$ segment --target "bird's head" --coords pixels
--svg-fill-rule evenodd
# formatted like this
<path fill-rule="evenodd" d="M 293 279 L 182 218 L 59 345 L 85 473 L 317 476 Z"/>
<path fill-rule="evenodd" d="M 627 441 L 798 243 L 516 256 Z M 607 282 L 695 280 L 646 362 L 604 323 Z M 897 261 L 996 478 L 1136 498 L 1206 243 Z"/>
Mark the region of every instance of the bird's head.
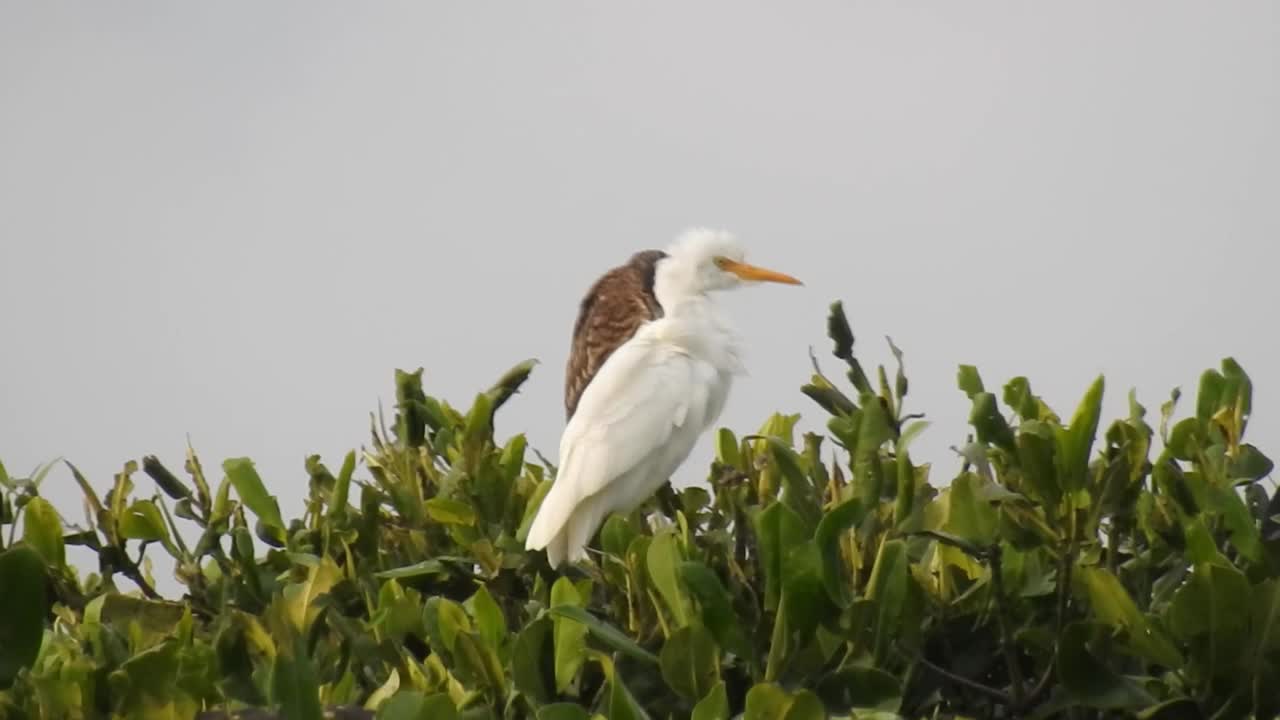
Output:
<path fill-rule="evenodd" d="M 735 288 L 747 283 L 772 282 L 798 285 L 802 283 L 795 278 L 785 274 L 746 263 L 744 249 L 734 236 L 725 231 L 695 228 L 684 232 L 667 250 L 668 257 L 663 261 L 675 282 L 696 293 Z"/>

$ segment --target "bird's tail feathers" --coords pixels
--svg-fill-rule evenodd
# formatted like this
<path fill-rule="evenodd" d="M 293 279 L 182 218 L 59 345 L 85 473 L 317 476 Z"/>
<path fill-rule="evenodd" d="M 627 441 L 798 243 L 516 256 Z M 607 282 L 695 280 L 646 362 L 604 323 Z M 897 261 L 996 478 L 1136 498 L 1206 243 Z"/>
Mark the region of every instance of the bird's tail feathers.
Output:
<path fill-rule="evenodd" d="M 568 489 L 569 483 L 557 479 L 544 497 L 527 535 L 525 545 L 527 550 L 537 550 L 546 548 L 562 533 L 575 505 L 575 500 Z"/>
<path fill-rule="evenodd" d="M 568 533 L 563 530 L 555 535 L 546 546 L 546 553 L 549 565 L 553 570 L 566 561 L 568 554 Z"/>

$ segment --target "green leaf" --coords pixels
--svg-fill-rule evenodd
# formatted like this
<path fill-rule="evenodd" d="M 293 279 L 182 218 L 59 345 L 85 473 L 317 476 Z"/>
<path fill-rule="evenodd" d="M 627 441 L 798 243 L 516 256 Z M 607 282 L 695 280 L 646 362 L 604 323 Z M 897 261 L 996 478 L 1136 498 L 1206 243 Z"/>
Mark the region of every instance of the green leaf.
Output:
<path fill-rule="evenodd" d="M 29 501 L 24 510 L 23 517 L 23 541 L 37 552 L 50 567 L 61 570 L 66 564 L 65 545 L 61 520 L 54 506 L 42 497 L 36 496 Z"/>
<path fill-rule="evenodd" d="M 813 693 L 807 690 L 802 690 L 795 694 L 784 720 L 824 720 L 828 717 L 820 699 Z"/>
<path fill-rule="evenodd" d="M 407 372 L 399 369 L 395 371 L 396 396 L 397 400 L 396 435 L 399 440 L 409 447 L 419 447 L 425 442 L 426 428 L 431 422 L 430 414 L 427 408 L 427 400 L 422 387 L 423 368 L 419 368 L 412 372 Z"/>
<path fill-rule="evenodd" d="M 827 715 L 819 698 L 811 692 L 803 690 L 793 696 L 780 687 L 771 683 L 758 683 L 747 692 L 744 720 L 823 720 Z"/>
<path fill-rule="evenodd" d="M 774 621 L 766 659 L 764 679 L 770 681 L 777 679 L 783 672 L 783 666 L 793 648 L 792 635 L 788 626 L 789 614 L 786 610 L 786 600 L 784 595 L 780 600 Z"/>
<path fill-rule="evenodd" d="M 771 610 L 776 609 L 782 591 L 783 571 L 783 563 L 789 551 L 809 539 L 809 534 L 801 518 L 792 510 L 782 503 L 773 503 L 755 517 L 755 524 L 761 564 L 765 575 L 765 608 Z"/>
<path fill-rule="evenodd" d="M 105 511 L 104 507 L 99 497 L 92 487 L 85 478 L 78 468 L 68 461 L 63 461 L 72 472 L 74 479 L 79 486 L 92 514 L 95 519 L 102 517 Z"/>
<path fill-rule="evenodd" d="M 738 442 L 734 433 L 729 428 L 720 428 L 717 432 L 717 460 L 724 465 L 735 468 L 741 468 L 741 456 Z"/>
<path fill-rule="evenodd" d="M 537 359 L 528 359 L 512 367 L 501 376 L 487 392 L 491 403 L 491 414 L 499 409 L 513 396 L 528 379 L 538 363 Z"/>
<path fill-rule="evenodd" d="M 1238 402 L 1243 415 L 1248 416 L 1252 409 L 1252 384 L 1248 375 L 1234 358 L 1228 357 L 1221 361 L 1222 374 L 1229 385 L 1234 391 L 1225 401 L 1233 404 Z"/>
<path fill-rule="evenodd" d="M 1150 661 L 1172 670 L 1182 667 L 1183 659 L 1177 649 L 1160 628 L 1149 623 L 1117 578 L 1103 567 L 1080 567 L 1077 572 L 1087 592 L 1092 608 L 1103 623 L 1124 629 L 1129 644 L 1135 651 Z"/>
<path fill-rule="evenodd" d="M 193 496 L 191 490 L 159 461 L 155 455 L 148 455 L 143 458 L 142 469 L 157 485 L 166 495 L 175 500 L 179 500 Z"/>
<path fill-rule="evenodd" d="M 724 682 L 717 682 L 694 707 L 691 716 L 691 720 L 730 720 L 730 709 Z"/>
<path fill-rule="evenodd" d="M 678 568 L 683 559 L 677 536 L 671 530 L 666 530 L 654 536 L 649 546 L 646 557 L 646 565 L 650 578 L 670 611 L 677 628 L 688 624 L 691 614 L 688 600 L 679 581 Z"/>
<path fill-rule="evenodd" d="M 801 392 L 813 400 L 821 407 L 829 413 L 836 416 L 845 415 L 853 412 L 857 409 L 855 404 L 845 394 L 835 387 L 822 375 L 814 374 L 810 383 L 801 386 Z"/>
<path fill-rule="evenodd" d="M 969 419 L 970 424 L 975 428 L 978 440 L 983 443 L 990 444 L 1012 453 L 1016 451 L 1014 436 L 1011 429 L 1004 418 L 1000 413 L 995 395 L 985 392 L 978 392 L 972 395 L 973 403 Z"/>
<path fill-rule="evenodd" d="M 828 334 L 834 345 L 833 350 L 833 355 L 838 358 L 848 360 L 852 358 L 852 352 L 854 341 L 854 337 L 844 311 L 842 302 L 836 301 L 831 304 L 827 324 Z"/>
<path fill-rule="evenodd" d="M 548 617 L 541 617 L 528 624 L 516 637 L 512 652 L 512 680 L 519 691 L 540 703 L 548 703 L 556 697 L 555 658 L 553 643 L 553 620 Z"/>
<path fill-rule="evenodd" d="M 1003 388 L 1003 400 L 1005 404 L 1013 409 L 1024 420 L 1040 420 L 1040 405 L 1039 398 L 1033 394 L 1029 381 L 1026 377 L 1018 376 L 1008 381 Z"/>
<path fill-rule="evenodd" d="M 1213 486 L 1208 489 L 1209 498 L 1211 507 L 1219 513 L 1223 522 L 1230 532 L 1231 543 L 1244 557 L 1255 563 L 1261 559 L 1262 552 L 1261 537 L 1253 516 L 1235 488 Z"/>
<path fill-rule="evenodd" d="M 439 642 L 450 652 L 454 652 L 457 636 L 472 631 L 472 624 L 464 609 L 457 603 L 449 599 L 437 596 L 428 599 L 424 606 L 424 618 L 429 634 L 438 635 Z M 432 630 L 433 625 L 432 618 L 434 618 L 434 634 Z"/>
<path fill-rule="evenodd" d="M 788 693 L 776 684 L 770 683 L 758 683 L 747 692 L 746 699 L 745 712 L 743 716 L 744 720 L 784 720 L 792 703 L 792 699 Z"/>
<path fill-rule="evenodd" d="M 506 679 L 502 664 L 494 647 L 487 645 L 477 633 L 468 631 L 458 633 L 455 638 L 454 657 L 457 666 L 476 681 L 493 690 L 494 694 L 499 697 L 506 694 Z"/>
<path fill-rule="evenodd" d="M 600 532 L 601 545 L 604 552 L 621 560 L 625 557 L 627 549 L 637 533 L 628 520 L 627 516 L 617 513 L 610 515 L 603 525 Z"/>
<path fill-rule="evenodd" d="M 38 490 L 54 465 L 63 458 L 58 458 L 42 465 L 37 468 L 37 469 L 31 476 L 28 481 L 30 486 Z M 129 465 L 136 469 L 136 463 L 130 461 Z M 131 472 L 134 470 L 130 470 L 126 472 Z"/>
<path fill-rule="evenodd" d="M 783 595 L 789 628 L 806 641 L 817 625 L 825 618 L 833 616 L 838 611 L 828 597 L 823 578 L 823 561 L 821 552 L 814 541 L 810 540 L 790 549 L 782 565 L 783 577 Z"/>
<path fill-rule="evenodd" d="M 99 621 L 106 623 L 117 623 L 123 626 L 136 624 L 140 629 L 159 635 L 172 634 L 186 615 L 188 608 L 182 603 L 160 600 L 152 600 L 113 593 L 99 596 L 95 601 L 100 603 L 98 613 Z"/>
<path fill-rule="evenodd" d="M 283 716 L 291 719 L 304 720 L 322 720 L 323 714 L 319 698 L 319 683 L 315 669 L 306 651 L 305 645 L 300 637 L 295 640 L 293 654 L 282 653 L 276 656 L 272 677 L 273 696 L 280 705 Z"/>
<path fill-rule="evenodd" d="M 20 670 L 31 665 L 40 652 L 49 605 L 45 590 L 46 576 L 44 564 L 36 551 L 23 545 L 0 553 L 0 588 L 5 588 L 0 594 L 0 688 L 8 688 Z"/>
<path fill-rule="evenodd" d="M 469 602 L 473 614 L 476 619 L 476 625 L 481 635 L 490 646 L 496 649 L 502 647 L 508 635 L 505 617 L 501 608 L 494 599 L 486 587 L 482 585 L 472 597 Z"/>
<path fill-rule="evenodd" d="M 583 608 L 575 605 L 556 605 L 547 610 L 553 617 L 566 618 L 582 624 L 592 635 L 612 649 L 636 659 L 655 664 L 659 662 L 658 657 L 645 650 L 623 633 L 612 625 L 599 619 Z"/>
<path fill-rule="evenodd" d="M 329 504 L 328 515 L 333 518 L 347 511 L 348 505 L 349 488 L 356 464 L 356 456 L 354 451 L 349 451 L 344 458 L 344 462 L 336 479 Z"/>
<path fill-rule="evenodd" d="M 275 497 L 268 493 L 251 460 L 247 458 L 234 458 L 223 461 L 223 469 L 244 504 L 270 527 L 280 530 L 286 529 Z"/>
<path fill-rule="evenodd" d="M 1032 431 L 1024 424 L 1022 431 L 1017 434 L 1016 439 L 1018 461 L 1024 476 L 1028 483 L 1030 493 L 1049 510 L 1057 507 L 1062 497 L 1062 490 L 1058 475 L 1055 454 L 1056 444 L 1049 438 Z"/>
<path fill-rule="evenodd" d="M 1198 390 L 1196 416 L 1201 422 L 1207 422 L 1216 411 L 1221 403 L 1228 398 L 1222 397 L 1226 382 L 1224 377 L 1217 370 L 1207 369 L 1201 376 Z"/>
<path fill-rule="evenodd" d="M 563 692 L 575 679 L 585 660 L 587 626 L 575 619 L 556 613 L 553 617 L 554 628 L 555 668 L 556 688 L 558 692 Z M 571 581 L 565 577 L 561 577 L 552 585 L 551 602 L 553 608 L 567 605 L 572 606 L 580 606 L 582 602 L 576 589 Z"/>
<path fill-rule="evenodd" d="M 1229 475 L 1232 479 L 1251 480 L 1258 480 L 1270 474 L 1274 467 L 1274 463 L 1253 445 L 1245 443 L 1240 446 L 1238 456 L 1230 463 Z"/>
<path fill-rule="evenodd" d="M 1088 650 L 1088 643 L 1091 636 L 1098 633 L 1101 627 L 1090 623 L 1076 622 L 1066 626 L 1059 646 L 1058 677 L 1071 700 L 1078 704 L 1093 708 L 1106 709 L 1132 709 L 1152 704 L 1154 700 L 1141 685 L 1117 673 Z"/>
<path fill-rule="evenodd" d="M 1073 492 L 1085 487 L 1086 473 L 1089 458 L 1098 426 L 1104 389 L 1104 379 L 1100 375 L 1086 392 L 1070 422 L 1068 428 L 1057 431 L 1058 447 L 1058 458 L 1061 464 L 1059 473 L 1064 489 Z"/>
<path fill-rule="evenodd" d="M 456 525 L 473 526 L 476 521 L 476 515 L 473 507 L 463 502 L 447 498 L 435 497 L 425 501 L 425 508 L 428 516 L 437 522 Z"/>
<path fill-rule="evenodd" d="M 890 426 L 889 418 L 879 397 L 869 393 L 865 393 L 861 396 L 862 408 L 862 417 L 859 427 L 857 443 L 857 456 L 856 460 L 866 462 L 876 458 L 881 445 L 893 438 L 893 431 Z"/>
<path fill-rule="evenodd" d="M 609 682 L 610 688 L 609 711 L 608 716 L 610 720 L 648 720 L 649 716 L 631 693 L 616 671 L 612 675 Z"/>
<path fill-rule="evenodd" d="M 821 679 L 815 690 L 828 709 L 844 711 L 854 708 L 897 712 L 901 706 L 903 689 L 902 685 L 894 675 L 874 667 L 850 666 L 838 670 Z"/>
<path fill-rule="evenodd" d="M 150 500 L 138 500 L 133 503 L 118 520 L 121 537 L 128 539 L 135 539 L 147 541 L 159 541 L 168 544 L 170 539 L 168 529 L 159 508 Z"/>
<path fill-rule="evenodd" d="M 896 450 L 900 453 L 907 451 L 916 438 L 931 426 L 930 422 L 922 420 L 918 420 L 907 424 L 904 428 L 896 444 Z"/>
<path fill-rule="evenodd" d="M 779 441 L 786 447 L 794 447 L 794 428 L 800 418 L 800 414 L 790 414 L 774 413 L 760 428 L 757 434 L 760 438 L 751 441 L 751 447 L 754 452 L 762 455 L 768 451 L 769 439 Z"/>
<path fill-rule="evenodd" d="M 880 545 L 865 595 L 874 602 L 875 611 L 874 626 L 874 652 L 877 659 L 884 659 L 892 638 L 896 635 L 906 607 L 910 581 L 906 545 L 901 539 L 884 540 Z"/>
<path fill-rule="evenodd" d="M 1174 425 L 1167 443 L 1167 449 L 1177 459 L 1188 461 L 1194 459 L 1197 451 L 1203 445 L 1202 436 L 1202 422 L 1196 418 L 1185 418 Z"/>
<path fill-rule="evenodd" d="M 775 438 L 769 438 L 769 452 L 774 464 L 780 471 L 783 488 L 781 501 L 793 510 L 810 524 L 816 524 L 821 516 L 821 488 L 814 486 L 802 466 L 800 457 L 792 448 Z"/>
<path fill-rule="evenodd" d="M 896 460 L 896 483 L 893 514 L 893 525 L 900 529 L 909 521 L 912 516 L 915 506 L 916 480 L 917 476 L 916 470 L 911 461 L 909 451 L 899 443 Z"/>
<path fill-rule="evenodd" d="M 113 685 L 119 694 L 119 703 L 126 708 L 137 708 L 136 715 L 146 715 L 141 710 L 146 708 L 164 716 L 166 710 L 173 710 L 174 686 L 178 676 L 177 642 L 165 641 L 134 654 L 122 663 L 115 677 Z"/>
<path fill-rule="evenodd" d="M 903 360 L 903 352 L 896 345 L 889 336 L 885 337 L 895 358 L 897 369 L 895 380 L 894 392 L 899 400 L 905 397 L 908 393 L 909 386 L 905 371 Z"/>
<path fill-rule="evenodd" d="M 985 389 L 977 369 L 974 366 L 961 364 L 958 369 L 957 376 L 957 384 L 960 390 L 966 393 L 966 395 L 972 399 L 976 394 L 984 392 Z"/>
<path fill-rule="evenodd" d="M 666 641 L 660 655 L 660 666 L 663 679 L 677 694 L 692 702 L 696 702 L 709 692 L 713 686 L 719 682 L 719 653 L 711 634 L 696 622 L 676 630 Z"/>
<path fill-rule="evenodd" d="M 954 479 L 946 495 L 944 530 L 981 547 L 989 546 L 994 541 L 998 523 L 998 513 L 991 503 L 980 497 L 974 486 L 980 481 L 977 476 L 966 472 Z"/>
<path fill-rule="evenodd" d="M 1212 668 L 1215 676 L 1223 678 L 1235 677 L 1247 659 L 1242 652 L 1249 639 L 1249 620 L 1252 613 L 1252 588 L 1242 572 L 1232 567 L 1216 563 L 1198 563 L 1189 577 L 1175 593 L 1167 611 L 1167 624 L 1174 634 L 1193 648 L 1193 659 L 1204 668 Z"/>
<path fill-rule="evenodd" d="M 741 657 L 748 657 L 751 651 L 750 646 L 738 622 L 729 594 L 714 572 L 700 562 L 690 561 L 681 564 L 680 571 L 681 577 L 700 606 L 702 622 L 722 648 Z"/>
<path fill-rule="evenodd" d="M 375 573 L 374 576 L 380 579 L 399 579 L 429 575 L 446 574 L 447 570 L 442 562 L 437 559 L 429 559 L 414 564 Z"/>
<path fill-rule="evenodd" d="M 389 698 L 379 706 L 375 717 L 379 720 L 453 720 L 458 717 L 456 706 L 444 692 L 427 695 L 415 690 L 401 690 Z"/>

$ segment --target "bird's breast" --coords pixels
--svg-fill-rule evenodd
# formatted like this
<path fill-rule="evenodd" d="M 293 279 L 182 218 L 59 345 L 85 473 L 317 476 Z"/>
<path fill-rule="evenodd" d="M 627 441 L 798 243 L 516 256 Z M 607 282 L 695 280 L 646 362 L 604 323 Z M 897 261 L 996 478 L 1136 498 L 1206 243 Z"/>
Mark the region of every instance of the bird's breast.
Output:
<path fill-rule="evenodd" d="M 668 351 L 684 355 L 709 365 L 717 371 L 732 374 L 740 374 L 744 371 L 736 336 L 728 329 L 714 324 L 689 322 L 679 318 L 668 317 L 652 321 L 641 329 L 649 341 L 665 346 Z"/>

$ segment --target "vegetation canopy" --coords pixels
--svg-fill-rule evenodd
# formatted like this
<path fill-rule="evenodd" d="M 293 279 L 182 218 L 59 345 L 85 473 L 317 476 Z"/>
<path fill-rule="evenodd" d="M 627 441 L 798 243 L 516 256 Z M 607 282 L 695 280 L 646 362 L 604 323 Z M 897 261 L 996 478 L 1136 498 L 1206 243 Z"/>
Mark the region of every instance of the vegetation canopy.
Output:
<path fill-rule="evenodd" d="M 609 517 L 592 545 L 592 563 L 552 573 L 543 554 L 523 551 L 524 534 L 556 471 L 518 435 L 498 443 L 492 417 L 526 380 L 534 364 L 517 365 L 464 411 L 423 393 L 422 372 L 397 372 L 395 417 L 374 419 L 370 444 L 332 467 L 313 456 L 305 461 L 309 486 L 304 517 L 287 521 L 249 458 L 227 459 L 212 473 L 189 449 L 180 474 L 152 456 L 125 465 L 108 486 L 69 467 L 84 496 L 88 526 L 68 525 L 41 492 L 51 464 L 22 479 L 0 470 L 0 718 L 358 717 L 409 718 L 642 718 L 747 719 L 1028 717 L 1271 718 L 1280 713 L 1280 493 L 1269 491 L 1272 462 L 1243 438 L 1251 409 L 1251 380 L 1232 359 L 1202 375 L 1190 414 L 1176 420 L 1176 389 L 1153 421 L 1131 392 L 1128 416 L 1101 425 L 1102 377 L 1089 386 L 1069 416 L 1058 415 L 1021 376 L 990 390 L 974 367 L 960 366 L 957 385 L 972 403 L 972 436 L 959 474 L 938 485 L 909 449 L 925 422 L 904 409 L 909 385 L 893 343 L 896 369 L 865 372 L 839 302 L 827 326 L 849 384 L 816 373 L 801 390 L 829 415 L 827 436 L 795 434 L 796 415 L 775 415 L 749 436 L 720 429 L 706 485 L 664 491 L 637 512 Z M 157 551 L 171 556 L 184 596 L 176 602 L 157 593 L 149 559 Z M 98 572 L 83 574 L 67 563 L 68 544 L 96 552 Z"/>

